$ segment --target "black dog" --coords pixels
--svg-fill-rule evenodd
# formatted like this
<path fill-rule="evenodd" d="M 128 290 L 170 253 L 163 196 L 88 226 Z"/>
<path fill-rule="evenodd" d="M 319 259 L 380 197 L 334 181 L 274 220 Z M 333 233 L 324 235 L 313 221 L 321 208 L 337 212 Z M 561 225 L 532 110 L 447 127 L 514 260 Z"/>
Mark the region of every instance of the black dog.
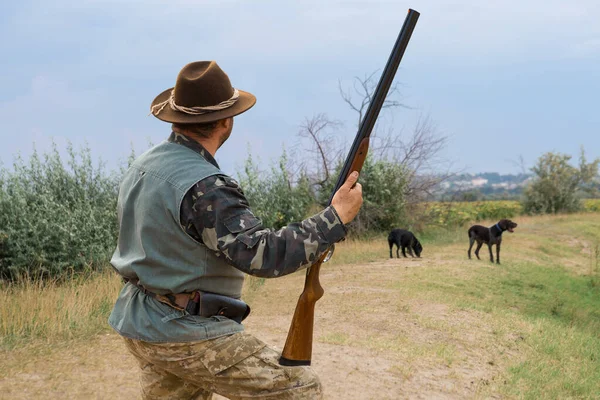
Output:
<path fill-rule="evenodd" d="M 402 253 L 406 259 L 406 249 L 408 249 L 409 254 L 414 258 L 413 250 L 417 257 L 420 257 L 423 248 L 421 244 L 412 232 L 402 229 L 393 229 L 388 236 L 388 241 L 390 249 L 390 258 L 393 258 L 392 254 L 392 250 L 394 243 L 397 247 L 397 258 L 399 258 L 399 251 L 401 247 Z"/>
<path fill-rule="evenodd" d="M 487 244 L 489 249 L 491 262 L 494 262 L 492 250 L 492 245 L 496 244 L 496 254 L 497 252 L 496 262 L 500 265 L 500 250 L 502 238 L 502 234 L 504 231 L 508 231 L 512 233 L 518 224 L 508 219 L 502 219 L 495 225 L 489 228 L 479 225 L 473 225 L 468 231 L 470 243 L 468 254 L 469 259 L 471 259 L 471 250 L 476 240 L 478 244 L 474 254 L 480 259 L 479 254 L 480 249 L 485 242 Z"/>

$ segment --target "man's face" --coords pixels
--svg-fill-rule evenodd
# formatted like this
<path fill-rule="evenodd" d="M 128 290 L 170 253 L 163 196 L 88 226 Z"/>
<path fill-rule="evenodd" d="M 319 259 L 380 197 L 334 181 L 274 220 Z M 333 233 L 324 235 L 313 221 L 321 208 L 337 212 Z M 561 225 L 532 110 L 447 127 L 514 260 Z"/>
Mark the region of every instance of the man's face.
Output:
<path fill-rule="evenodd" d="M 233 127 L 233 117 L 231 117 L 224 120 L 222 121 L 225 125 L 222 129 L 219 140 L 219 148 L 224 144 L 231 134 Z"/>

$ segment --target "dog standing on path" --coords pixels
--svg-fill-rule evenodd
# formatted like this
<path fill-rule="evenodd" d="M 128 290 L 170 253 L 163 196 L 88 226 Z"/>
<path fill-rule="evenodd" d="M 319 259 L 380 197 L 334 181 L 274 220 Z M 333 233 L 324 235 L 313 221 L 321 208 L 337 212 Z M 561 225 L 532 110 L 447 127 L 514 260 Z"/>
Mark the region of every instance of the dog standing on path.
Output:
<path fill-rule="evenodd" d="M 484 242 L 488 245 L 490 256 L 490 260 L 493 264 L 494 260 L 492 249 L 492 245 L 496 244 L 496 254 L 497 252 L 496 260 L 497 264 L 500 264 L 500 252 L 502 237 L 502 232 L 507 231 L 513 233 L 518 224 L 508 219 L 501 219 L 498 223 L 491 227 L 485 227 L 481 225 L 472 225 L 468 231 L 470 243 L 468 254 L 469 259 L 471 259 L 471 249 L 476 241 L 478 244 L 474 254 L 480 259 L 479 252 Z"/>
<path fill-rule="evenodd" d="M 397 258 L 399 258 L 399 250 L 401 249 L 404 257 L 406 258 L 406 249 L 408 249 L 409 254 L 414 258 L 413 251 L 419 258 L 423 248 L 421 244 L 412 232 L 402 229 L 393 229 L 388 236 L 388 241 L 390 249 L 390 258 L 393 258 L 392 251 L 394 243 L 397 247 Z"/>

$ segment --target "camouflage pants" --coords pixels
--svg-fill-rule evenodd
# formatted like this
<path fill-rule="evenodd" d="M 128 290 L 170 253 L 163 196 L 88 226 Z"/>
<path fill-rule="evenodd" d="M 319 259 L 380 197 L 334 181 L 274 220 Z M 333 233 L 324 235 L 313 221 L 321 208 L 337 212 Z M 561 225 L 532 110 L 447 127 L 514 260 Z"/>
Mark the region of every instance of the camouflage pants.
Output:
<path fill-rule="evenodd" d="M 151 343 L 125 338 L 126 346 L 137 359 L 141 368 L 140 380 L 144 399 L 211 399 L 214 392 L 230 399 L 322 399 L 321 386 L 319 379 L 310 367 L 285 367 L 278 364 L 279 353 L 249 334 L 243 332 L 202 342 L 182 343 Z"/>

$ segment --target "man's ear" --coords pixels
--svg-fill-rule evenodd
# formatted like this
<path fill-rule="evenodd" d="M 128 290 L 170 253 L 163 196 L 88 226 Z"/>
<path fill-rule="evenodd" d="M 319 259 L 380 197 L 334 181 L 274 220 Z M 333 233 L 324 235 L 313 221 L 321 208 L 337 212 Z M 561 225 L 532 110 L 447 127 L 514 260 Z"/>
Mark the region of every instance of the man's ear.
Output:
<path fill-rule="evenodd" d="M 217 121 L 216 128 L 221 129 L 223 129 L 227 127 L 227 119 L 221 119 Z"/>

